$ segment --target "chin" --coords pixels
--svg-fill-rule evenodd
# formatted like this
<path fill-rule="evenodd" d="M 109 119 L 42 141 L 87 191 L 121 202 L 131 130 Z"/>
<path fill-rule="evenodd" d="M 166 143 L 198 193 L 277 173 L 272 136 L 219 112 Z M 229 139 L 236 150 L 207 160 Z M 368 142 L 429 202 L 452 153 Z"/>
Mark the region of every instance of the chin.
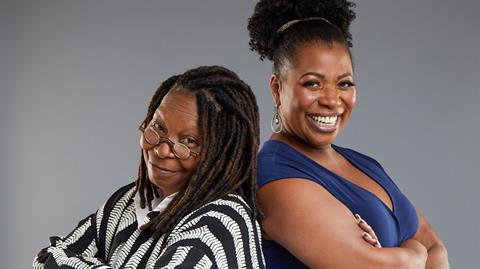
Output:
<path fill-rule="evenodd" d="M 321 135 L 317 134 L 311 138 L 311 144 L 316 147 L 322 147 L 327 146 L 333 144 L 336 139 L 337 135 L 336 131 L 331 133 Z"/>

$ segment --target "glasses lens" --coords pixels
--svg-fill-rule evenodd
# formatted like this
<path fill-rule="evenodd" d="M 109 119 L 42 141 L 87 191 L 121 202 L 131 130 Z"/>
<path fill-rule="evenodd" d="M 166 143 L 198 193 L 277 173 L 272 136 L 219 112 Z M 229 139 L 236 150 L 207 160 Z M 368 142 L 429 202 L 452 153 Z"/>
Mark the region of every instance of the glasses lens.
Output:
<path fill-rule="evenodd" d="M 148 127 L 144 132 L 144 137 L 146 141 L 146 142 L 152 145 L 157 145 L 159 142 L 159 137 L 157 133 L 150 127 Z"/>
<path fill-rule="evenodd" d="M 190 156 L 190 149 L 186 146 L 180 143 L 175 143 L 173 147 L 173 149 L 178 158 L 183 159 L 188 159 Z"/>

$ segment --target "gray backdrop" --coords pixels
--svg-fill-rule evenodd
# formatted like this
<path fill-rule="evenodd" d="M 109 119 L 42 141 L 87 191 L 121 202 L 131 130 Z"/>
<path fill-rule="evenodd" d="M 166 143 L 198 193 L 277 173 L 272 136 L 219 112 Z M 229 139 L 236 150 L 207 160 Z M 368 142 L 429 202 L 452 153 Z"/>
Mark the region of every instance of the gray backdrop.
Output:
<path fill-rule="evenodd" d="M 223 0 L 139 1 L 53 0 L 33 1 L 14 0 L 0 2 L 0 147 L 1 209 L 0 268 L 28 268 L 38 250 L 47 244 L 49 235 L 65 235 L 84 217 L 93 212 L 115 189 L 135 179 L 139 157 L 137 126 L 144 117 L 147 103 L 159 83 L 168 76 L 199 65 L 219 64 L 231 68 L 252 86 L 257 96 L 261 112 L 262 142 L 269 136 L 269 121 L 273 110 L 268 85 L 271 63 L 259 61 L 257 56 L 249 51 L 246 23 L 256 1 Z M 480 55 L 478 51 L 480 40 L 479 2 L 474 0 L 402 0 L 357 0 L 357 18 L 352 27 L 358 96 L 356 111 L 336 144 L 355 148 L 378 159 L 416 206 L 422 210 L 446 243 L 453 268 L 478 268 L 480 205 L 478 172 L 479 165 L 480 109 Z"/>

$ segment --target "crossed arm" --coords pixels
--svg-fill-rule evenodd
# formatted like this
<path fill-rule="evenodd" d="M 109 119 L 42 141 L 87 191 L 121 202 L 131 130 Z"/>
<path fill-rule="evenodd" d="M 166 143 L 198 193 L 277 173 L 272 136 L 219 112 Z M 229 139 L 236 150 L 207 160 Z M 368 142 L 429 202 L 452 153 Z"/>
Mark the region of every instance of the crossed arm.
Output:
<path fill-rule="evenodd" d="M 445 246 L 440 238 L 433 228 L 427 221 L 421 212 L 417 208 L 417 212 L 419 219 L 419 228 L 417 232 L 413 238 L 421 243 L 427 249 L 428 255 L 426 263 L 425 269 L 450 269 L 448 258 L 447 250 Z"/>
<path fill-rule="evenodd" d="M 265 268 L 261 248 L 259 227 L 248 206 L 241 198 L 234 196 L 229 196 L 224 199 L 217 200 L 186 216 L 168 237 L 164 247 L 162 239 L 144 238 L 136 227 L 138 222 L 128 216 L 133 215 L 135 211 L 122 211 L 125 222 L 114 222 L 113 211 L 100 209 L 97 213 L 91 215 L 80 222 L 73 232 L 65 237 L 52 237 L 50 246 L 42 249 L 33 262 L 33 268 L 70 268 L 81 269 L 137 268 L 144 267 L 157 269 L 164 268 L 197 268 L 201 269 L 214 268 Z"/>
<path fill-rule="evenodd" d="M 68 235 L 62 238 L 56 236 L 50 237 L 50 245 L 42 249 L 34 259 L 32 267 L 37 269 L 46 268 L 98 268 L 104 265 L 103 257 L 97 257 L 99 254 L 96 241 L 97 235 L 95 218 L 96 214 L 93 214 L 79 222 L 76 228 Z"/>
<path fill-rule="evenodd" d="M 418 238 L 405 241 L 400 247 L 392 248 L 376 248 L 362 239 L 363 231 L 357 224 L 350 211 L 340 202 L 318 184 L 304 179 L 291 178 L 275 181 L 267 184 L 259 190 L 259 204 L 267 217 L 261 224 L 264 231 L 268 237 L 276 241 L 310 268 L 373 268 L 424 269 L 427 261 L 427 249 Z"/>
<path fill-rule="evenodd" d="M 37 269 L 50 268 L 90 269 L 106 269 L 117 268 L 107 262 L 102 250 L 99 250 L 97 244 L 98 240 L 95 225 L 95 214 L 93 214 L 79 222 L 78 226 L 68 235 L 62 238 L 55 236 L 50 238 L 50 246 L 43 248 L 35 258 L 32 267 Z M 167 248 L 162 256 L 158 257 L 153 268 L 185 268 L 210 268 L 214 263 L 201 249 L 181 242 Z"/>

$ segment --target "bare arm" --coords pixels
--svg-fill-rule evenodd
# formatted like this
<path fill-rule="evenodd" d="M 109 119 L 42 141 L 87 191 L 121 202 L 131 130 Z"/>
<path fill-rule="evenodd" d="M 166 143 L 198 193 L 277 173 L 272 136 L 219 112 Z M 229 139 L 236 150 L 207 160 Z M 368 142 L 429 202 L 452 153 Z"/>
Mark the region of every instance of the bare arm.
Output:
<path fill-rule="evenodd" d="M 450 269 L 448 258 L 447 250 L 445 246 L 440 238 L 433 228 L 426 220 L 421 212 L 417 208 L 417 212 L 419 219 L 419 228 L 417 232 L 413 238 L 418 241 L 423 245 L 424 245 L 428 252 L 428 255 L 425 269 Z"/>
<path fill-rule="evenodd" d="M 350 211 L 321 186 L 308 180 L 292 178 L 275 181 L 267 184 L 260 189 L 258 194 L 260 206 L 267 216 L 261 223 L 263 229 L 269 238 L 277 242 L 288 250 L 306 265 L 311 268 L 393 268 L 403 269 L 412 268 L 425 268 L 426 248 L 415 239 L 408 240 L 399 248 L 376 248 L 362 239 L 363 231 L 357 224 Z"/>

